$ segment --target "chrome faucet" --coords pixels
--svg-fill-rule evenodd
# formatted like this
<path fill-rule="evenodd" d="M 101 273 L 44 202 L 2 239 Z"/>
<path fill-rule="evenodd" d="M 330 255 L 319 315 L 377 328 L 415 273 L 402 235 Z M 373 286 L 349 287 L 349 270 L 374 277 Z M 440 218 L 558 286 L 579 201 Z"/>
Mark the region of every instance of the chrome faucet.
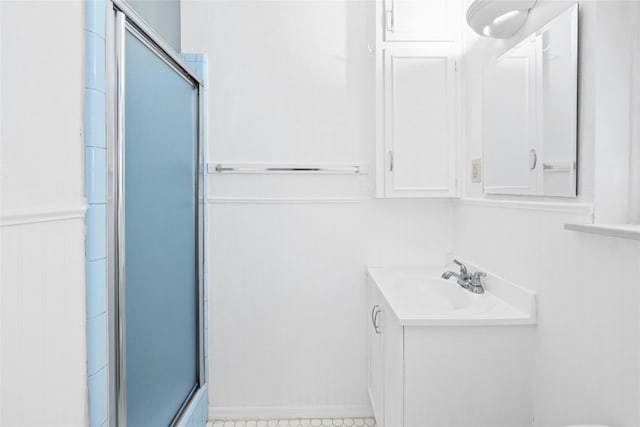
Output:
<path fill-rule="evenodd" d="M 471 292 L 477 294 L 482 294 L 485 292 L 482 284 L 482 277 L 486 277 L 486 273 L 480 272 L 469 273 L 467 267 L 459 261 L 454 259 L 453 262 L 460 267 L 460 273 L 449 271 L 444 272 L 441 277 L 448 280 L 452 277 L 456 277 L 458 285 Z"/>

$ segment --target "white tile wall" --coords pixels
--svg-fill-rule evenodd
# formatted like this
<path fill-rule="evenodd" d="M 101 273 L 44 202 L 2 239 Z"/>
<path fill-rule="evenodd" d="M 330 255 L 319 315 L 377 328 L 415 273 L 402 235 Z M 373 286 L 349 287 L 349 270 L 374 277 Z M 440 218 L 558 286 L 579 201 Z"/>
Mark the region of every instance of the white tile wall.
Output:
<path fill-rule="evenodd" d="M 299 419 L 259 420 L 216 420 L 208 422 L 207 427 L 304 427 L 308 426 L 329 427 L 337 426 L 341 427 L 346 426 L 375 426 L 375 420 L 371 418 L 341 418 L 339 419 Z"/>

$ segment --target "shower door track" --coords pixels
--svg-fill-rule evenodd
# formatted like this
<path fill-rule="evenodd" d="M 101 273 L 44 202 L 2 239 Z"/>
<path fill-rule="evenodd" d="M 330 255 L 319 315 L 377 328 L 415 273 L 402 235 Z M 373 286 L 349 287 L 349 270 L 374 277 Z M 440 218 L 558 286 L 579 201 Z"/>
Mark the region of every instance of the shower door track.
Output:
<path fill-rule="evenodd" d="M 110 427 L 127 427 L 126 408 L 125 326 L 124 229 L 124 91 L 125 59 L 124 42 L 125 32 L 129 31 L 183 78 L 193 85 L 196 92 L 197 103 L 196 192 L 196 241 L 197 323 L 197 381 L 169 426 L 177 424 L 197 393 L 205 385 L 204 334 L 204 207 L 203 183 L 204 175 L 203 144 L 204 103 L 203 92 L 203 80 L 192 71 L 175 51 L 134 11 L 122 0 L 111 0 L 107 13 L 106 54 L 106 80 L 107 114 L 106 118 L 108 187 L 107 204 L 108 255 L 109 347 L 109 413 Z"/>

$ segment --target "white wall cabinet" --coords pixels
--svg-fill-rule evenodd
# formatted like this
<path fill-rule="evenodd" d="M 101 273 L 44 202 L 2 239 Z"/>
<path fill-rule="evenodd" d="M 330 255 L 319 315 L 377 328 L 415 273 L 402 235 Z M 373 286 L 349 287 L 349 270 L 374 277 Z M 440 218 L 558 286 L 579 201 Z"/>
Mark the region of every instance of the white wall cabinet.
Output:
<path fill-rule="evenodd" d="M 448 198 L 457 196 L 457 168 L 456 152 L 461 134 L 459 117 L 461 80 L 458 65 L 460 46 L 461 0 L 387 0 L 378 3 L 377 47 L 376 51 L 377 81 L 377 106 L 376 197 L 394 198 L 399 197 Z"/>
<path fill-rule="evenodd" d="M 460 22 L 461 5 L 459 1 L 443 0 L 384 0 L 384 41 L 446 41 L 453 42 L 457 41 Z"/>
<path fill-rule="evenodd" d="M 531 373 L 533 361 L 533 328 L 526 326 L 408 326 L 402 324 L 379 291 L 377 286 L 370 277 L 368 281 L 369 305 L 369 370 L 369 392 L 377 427 L 503 427 L 530 426 L 532 418 L 531 401 Z"/>
<path fill-rule="evenodd" d="M 447 46 L 396 47 L 386 48 L 384 54 L 384 124 L 384 145 L 387 155 L 387 164 L 385 170 L 385 196 L 390 197 L 418 197 L 422 196 L 447 197 L 455 196 L 456 101 L 456 58 Z"/>

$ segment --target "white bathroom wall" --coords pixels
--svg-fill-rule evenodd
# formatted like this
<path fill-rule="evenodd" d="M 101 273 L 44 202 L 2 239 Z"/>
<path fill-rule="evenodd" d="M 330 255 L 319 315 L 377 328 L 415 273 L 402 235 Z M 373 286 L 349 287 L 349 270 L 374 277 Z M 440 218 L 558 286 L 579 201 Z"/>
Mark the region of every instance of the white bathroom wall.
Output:
<path fill-rule="evenodd" d="M 594 187 L 595 223 L 627 223 L 630 219 L 631 213 L 630 202 L 638 200 L 638 196 L 630 194 L 630 167 L 639 168 L 640 164 L 632 162 L 630 146 L 632 131 L 632 123 L 636 121 L 637 110 L 631 110 L 633 86 L 639 79 L 632 65 L 638 54 L 636 43 L 639 25 L 638 2 L 622 1 L 598 1 L 597 8 L 597 32 L 595 85 L 596 89 L 594 165 L 593 177 Z M 636 138 L 635 144 L 640 143 Z"/>
<path fill-rule="evenodd" d="M 536 329 L 533 380 L 533 412 L 536 426 L 555 427 L 579 423 L 597 423 L 623 427 L 640 426 L 638 407 L 640 376 L 640 290 L 637 279 L 640 272 L 640 242 L 571 232 L 563 230 L 564 223 L 585 221 L 584 215 L 494 207 L 461 202 L 454 210 L 454 245 L 456 254 L 508 280 L 538 293 L 538 324 Z"/>
<path fill-rule="evenodd" d="M 244 1 L 207 1 L 187 0 L 182 2 L 182 50 L 186 52 L 200 50 L 209 54 L 212 98 L 210 102 L 210 125 L 215 143 L 211 145 L 210 158 L 220 161 L 311 163 L 353 162 L 366 160 L 369 142 L 374 130 L 365 127 L 373 111 L 374 55 L 367 50 L 367 43 L 373 43 L 373 5 L 366 1 L 294 1 L 290 0 Z"/>
<path fill-rule="evenodd" d="M 0 424 L 4 426 L 84 426 L 87 421 L 86 317 L 84 295 L 84 225 L 82 125 L 83 62 L 83 7 L 80 1 L 1 1 L 0 6 L 0 101 L 1 107 L 0 159 L 1 184 L 0 271 Z"/>
<path fill-rule="evenodd" d="M 581 1 L 580 6 L 580 112 L 579 197 L 575 199 L 554 199 L 495 196 L 483 196 L 481 185 L 471 183 L 468 172 L 465 178 L 465 196 L 453 209 L 453 246 L 457 255 L 538 293 L 538 324 L 536 331 L 533 379 L 533 410 L 535 426 L 554 427 L 582 423 L 599 423 L 622 427 L 640 426 L 640 412 L 636 404 L 640 398 L 640 290 L 637 285 L 640 272 L 640 242 L 572 232 L 563 230 L 564 223 L 587 223 L 592 221 L 591 203 L 606 191 L 614 192 L 623 190 L 614 186 L 604 187 L 601 180 L 620 172 L 611 164 L 605 167 L 598 152 L 605 153 L 628 141 L 611 141 L 612 134 L 604 135 L 611 126 L 627 118 L 614 116 L 628 114 L 629 103 L 623 97 L 618 99 L 618 113 L 604 112 L 601 107 L 613 102 L 610 90 L 629 83 L 622 81 L 627 70 L 611 66 L 610 61 L 623 61 L 630 54 L 625 43 L 611 43 L 616 38 L 622 42 L 632 15 L 633 2 L 602 1 Z M 481 38 L 468 31 L 467 36 L 468 53 L 465 60 L 466 112 L 465 172 L 470 170 L 470 159 L 480 158 L 482 150 L 482 69 L 491 56 L 502 52 L 518 40 L 499 41 Z M 522 34 L 537 28 L 572 2 L 542 1 L 537 4 Z M 624 138 L 625 129 L 618 129 L 618 139 Z M 603 205 L 596 203 L 596 214 Z"/>
<path fill-rule="evenodd" d="M 210 342 L 211 348 L 210 399 L 211 417 L 276 416 L 349 416 L 370 414 L 366 388 L 366 300 L 365 271 L 367 265 L 444 264 L 449 241 L 448 225 L 449 201 L 372 200 L 371 174 L 357 175 L 319 175 L 213 174 L 210 178 Z M 373 2 L 363 1 L 186 1 L 182 2 L 182 51 L 208 53 L 210 90 L 209 119 L 209 162 L 223 163 L 360 165 L 369 173 L 374 147 L 374 57 L 366 47 L 374 38 Z"/>

